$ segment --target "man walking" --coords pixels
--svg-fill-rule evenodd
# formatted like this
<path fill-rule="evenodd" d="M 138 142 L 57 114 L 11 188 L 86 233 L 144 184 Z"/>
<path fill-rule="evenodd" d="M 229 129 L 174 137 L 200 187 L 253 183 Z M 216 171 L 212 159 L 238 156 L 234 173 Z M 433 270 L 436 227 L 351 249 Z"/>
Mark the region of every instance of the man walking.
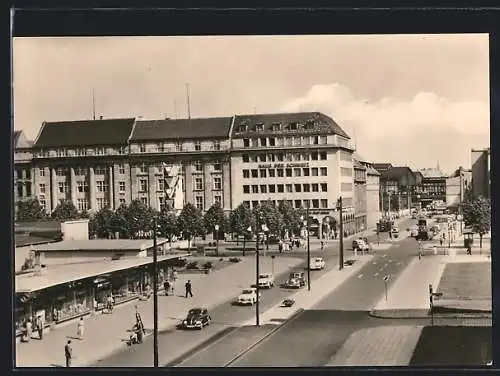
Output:
<path fill-rule="evenodd" d="M 41 340 L 43 339 L 43 333 L 44 325 L 42 320 L 40 316 L 39 315 L 36 319 L 36 327 L 38 331 L 40 341 Z"/>
<path fill-rule="evenodd" d="M 66 345 L 65 346 L 65 351 L 66 367 L 71 367 L 72 353 L 71 340 L 68 340 Z"/>
<path fill-rule="evenodd" d="M 187 298 L 189 293 L 190 297 L 193 297 L 192 290 L 192 286 L 190 280 L 188 280 L 185 285 L 185 297 Z"/>
<path fill-rule="evenodd" d="M 165 280 L 164 285 L 165 295 L 168 296 L 169 294 L 170 286 L 170 282 L 167 280 Z"/>

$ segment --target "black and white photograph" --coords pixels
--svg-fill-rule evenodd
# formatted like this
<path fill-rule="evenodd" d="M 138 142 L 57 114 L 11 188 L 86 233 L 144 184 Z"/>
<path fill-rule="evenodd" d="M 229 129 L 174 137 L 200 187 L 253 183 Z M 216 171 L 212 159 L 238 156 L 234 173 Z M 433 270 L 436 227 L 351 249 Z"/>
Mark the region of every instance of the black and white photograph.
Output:
<path fill-rule="evenodd" d="M 104 367 L 492 367 L 491 193 L 490 188 L 490 45 L 488 33 L 463 34 L 399 34 L 14 37 L 12 43 L 14 266 L 14 304 L 15 368 Z"/>

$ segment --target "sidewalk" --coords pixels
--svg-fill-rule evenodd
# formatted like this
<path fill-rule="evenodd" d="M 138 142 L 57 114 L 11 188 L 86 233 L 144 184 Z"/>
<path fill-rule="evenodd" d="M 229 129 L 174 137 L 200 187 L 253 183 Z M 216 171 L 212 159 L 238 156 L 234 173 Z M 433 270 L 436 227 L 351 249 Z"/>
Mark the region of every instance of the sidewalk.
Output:
<path fill-rule="evenodd" d="M 429 283 L 436 289 L 439 283 L 446 264 L 446 256 L 440 255 L 426 255 L 420 260 L 416 256 L 389 289 L 387 295 L 387 302 L 384 295 L 374 308 L 375 311 L 386 310 L 429 310 Z"/>
<path fill-rule="evenodd" d="M 352 258 L 358 260 L 352 267 L 345 268 L 340 271 L 336 269 L 332 270 L 315 280 L 311 287 L 311 291 L 307 291 L 307 285 L 295 293 L 291 293 L 287 299 L 291 299 L 295 300 L 295 304 L 291 307 L 281 307 L 279 304 L 272 308 L 261 314 L 261 321 L 262 325 L 269 324 L 279 325 L 290 317 L 296 312 L 301 309 L 305 310 L 310 309 L 338 287 L 351 276 L 355 274 L 367 263 L 372 260 L 374 256 L 370 255 L 360 255 Z M 255 325 L 255 319 L 253 317 L 243 325 Z"/>
<path fill-rule="evenodd" d="M 158 295 L 159 309 L 159 330 L 163 331 L 174 327 L 176 323 L 184 317 L 187 311 L 195 306 L 205 306 L 209 309 L 222 303 L 239 294 L 242 288 L 248 287 L 255 278 L 254 257 L 248 256 L 240 262 L 209 274 L 180 274 L 176 286 L 175 296 Z M 136 300 L 116 307 L 112 314 L 104 314 L 93 317 L 88 316 L 85 320 L 85 340 L 72 339 L 73 352 L 75 356 L 73 360 L 73 367 L 79 367 L 94 363 L 98 360 L 104 358 L 126 344 L 129 335 L 127 331 L 135 322 L 135 304 L 139 307 L 143 322 L 147 330 L 153 328 L 153 299 L 146 301 L 140 301 Z M 49 367 L 64 365 L 64 346 L 67 340 L 76 335 L 76 322 L 69 325 L 61 327 L 44 334 L 44 340 L 32 339 L 30 343 L 16 343 L 16 367 Z M 275 274 L 277 275 L 304 261 L 291 257 L 278 257 L 274 259 Z M 183 298 L 184 284 L 189 278 L 192 282 L 194 298 L 190 299 Z M 271 257 L 261 257 L 261 272 L 271 272 L 272 262 Z"/>

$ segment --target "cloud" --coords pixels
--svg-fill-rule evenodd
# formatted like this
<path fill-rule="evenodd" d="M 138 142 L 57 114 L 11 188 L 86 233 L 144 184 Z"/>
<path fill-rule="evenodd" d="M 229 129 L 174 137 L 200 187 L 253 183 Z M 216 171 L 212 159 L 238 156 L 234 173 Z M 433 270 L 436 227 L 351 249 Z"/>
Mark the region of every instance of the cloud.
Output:
<path fill-rule="evenodd" d="M 397 163 L 422 165 L 430 161 L 429 157 L 405 155 L 405 151 L 414 148 L 416 139 L 423 143 L 417 148 L 426 149 L 425 138 L 436 139 L 441 142 L 441 150 L 432 150 L 433 167 L 437 160 L 447 160 L 450 167 L 453 162 L 450 155 L 446 154 L 447 143 L 454 141 L 445 136 L 454 137 L 463 141 L 470 137 L 489 136 L 489 104 L 481 102 L 454 102 L 430 92 L 419 92 L 407 100 L 388 97 L 373 101 L 368 98 L 358 98 L 345 86 L 338 83 L 314 85 L 304 96 L 291 99 L 282 105 L 281 111 L 320 111 L 330 116 L 353 138 L 355 132 L 358 149 L 366 158 L 373 158 L 381 161 L 396 151 L 402 153 Z M 477 147 L 482 145 L 464 145 L 466 156 L 471 147 Z M 457 156 L 464 163 L 465 156 Z M 394 150 L 384 150 L 388 146 Z"/>

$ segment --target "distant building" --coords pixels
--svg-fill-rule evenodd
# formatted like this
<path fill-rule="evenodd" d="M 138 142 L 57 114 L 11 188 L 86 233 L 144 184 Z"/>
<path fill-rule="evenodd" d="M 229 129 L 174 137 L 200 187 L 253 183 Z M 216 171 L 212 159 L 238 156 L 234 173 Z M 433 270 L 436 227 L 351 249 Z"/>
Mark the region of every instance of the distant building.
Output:
<path fill-rule="evenodd" d="M 393 166 L 388 163 L 381 163 L 377 164 L 374 164 L 380 174 L 380 186 L 381 212 L 398 211 L 408 209 L 412 206 L 412 196 L 416 186 L 416 180 L 414 172 L 408 166 Z"/>
<path fill-rule="evenodd" d="M 490 188 L 490 148 L 483 149 L 471 149 L 471 160 L 472 182 L 472 194 L 475 196 L 491 197 Z"/>
<path fill-rule="evenodd" d="M 362 157 L 355 151 L 353 155 L 354 166 L 355 207 L 356 230 L 360 231 L 376 227 L 376 224 L 380 218 L 380 205 L 379 201 L 380 193 L 380 174 L 377 170 L 373 168 L 373 164 Z"/>
<path fill-rule="evenodd" d="M 33 143 L 27 139 L 23 131 L 14 131 L 13 138 L 14 160 L 14 197 L 15 213 L 17 213 L 17 203 L 20 201 L 24 201 L 34 197 L 33 176 L 33 170 L 31 165 L 32 157 L 32 153 L 31 148 Z"/>
<path fill-rule="evenodd" d="M 472 171 L 464 169 L 460 167 L 452 173 L 446 180 L 446 204 L 447 208 L 455 212 L 459 212 L 459 206 L 463 201 L 466 190 L 471 187 L 472 175 Z"/>
<path fill-rule="evenodd" d="M 446 182 L 448 176 L 441 171 L 438 166 L 437 168 L 426 168 L 419 170 L 423 177 L 420 192 L 418 193 L 422 208 L 429 206 L 433 202 L 439 201 L 440 202 L 446 203 Z"/>

